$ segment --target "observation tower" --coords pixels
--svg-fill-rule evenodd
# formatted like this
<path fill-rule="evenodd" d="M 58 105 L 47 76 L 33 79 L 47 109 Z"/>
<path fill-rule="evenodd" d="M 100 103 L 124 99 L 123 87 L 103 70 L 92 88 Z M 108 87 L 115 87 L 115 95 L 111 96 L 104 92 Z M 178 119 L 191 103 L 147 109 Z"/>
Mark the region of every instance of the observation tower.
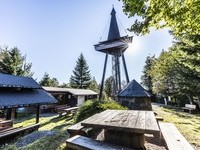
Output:
<path fill-rule="evenodd" d="M 132 36 L 122 36 L 121 38 L 117 22 L 116 16 L 116 12 L 114 8 L 113 8 L 111 12 L 111 18 L 109 30 L 108 37 L 106 41 L 102 41 L 95 45 L 94 46 L 97 51 L 105 53 L 105 60 L 104 65 L 102 78 L 100 92 L 99 97 L 100 101 L 102 98 L 102 94 L 104 83 L 105 76 L 108 58 L 109 55 L 113 56 L 112 57 L 112 97 L 114 97 L 115 98 L 117 94 L 121 91 L 121 75 L 120 62 L 120 58 L 122 58 L 122 62 L 123 64 L 126 81 L 128 84 L 129 82 L 129 78 L 125 60 L 124 53 L 128 47 L 128 44 L 132 42 Z"/>

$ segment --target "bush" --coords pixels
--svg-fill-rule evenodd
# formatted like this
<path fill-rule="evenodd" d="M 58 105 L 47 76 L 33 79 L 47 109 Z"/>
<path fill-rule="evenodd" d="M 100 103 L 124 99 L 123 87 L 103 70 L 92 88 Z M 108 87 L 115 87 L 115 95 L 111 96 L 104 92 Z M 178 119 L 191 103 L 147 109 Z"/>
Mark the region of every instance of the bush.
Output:
<path fill-rule="evenodd" d="M 95 114 L 103 111 L 109 109 L 126 110 L 127 110 L 127 108 L 122 106 L 118 103 L 116 101 L 110 100 L 105 101 L 93 100 L 90 100 L 86 101 L 82 107 L 81 106 L 78 112 L 75 116 L 75 121 L 76 123 L 81 121 Z"/>

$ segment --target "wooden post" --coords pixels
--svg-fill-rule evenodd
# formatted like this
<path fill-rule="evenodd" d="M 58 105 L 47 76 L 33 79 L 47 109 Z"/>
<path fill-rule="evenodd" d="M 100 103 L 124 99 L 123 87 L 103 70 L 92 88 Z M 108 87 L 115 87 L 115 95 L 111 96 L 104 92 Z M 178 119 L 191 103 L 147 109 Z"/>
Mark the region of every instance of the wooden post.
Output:
<path fill-rule="evenodd" d="M 124 68 L 126 78 L 126 82 L 129 83 L 129 78 L 127 69 L 125 60 L 124 55 L 122 52 L 121 56 L 122 54 L 122 60 Z"/>
<path fill-rule="evenodd" d="M 104 65 L 103 74 L 101 84 L 99 98 L 99 100 L 102 100 L 102 95 L 104 84 L 105 75 L 106 71 L 107 61 L 108 57 L 108 53 L 106 53 Z"/>
<path fill-rule="evenodd" d="M 16 108 L 15 110 L 15 108 L 11 108 L 11 120 L 14 121 L 15 115 Z"/>
<path fill-rule="evenodd" d="M 39 123 L 39 117 L 40 109 L 40 105 L 37 105 L 36 108 L 37 109 L 36 112 L 36 124 Z"/>

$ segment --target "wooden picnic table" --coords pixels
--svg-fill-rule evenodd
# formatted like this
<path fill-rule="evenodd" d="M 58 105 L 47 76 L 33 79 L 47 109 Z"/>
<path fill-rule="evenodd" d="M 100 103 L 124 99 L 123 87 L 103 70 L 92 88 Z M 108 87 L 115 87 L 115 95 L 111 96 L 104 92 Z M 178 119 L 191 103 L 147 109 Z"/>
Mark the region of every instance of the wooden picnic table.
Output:
<path fill-rule="evenodd" d="M 104 129 L 104 137 L 105 141 L 114 144 L 128 147 L 133 148 L 140 148 L 145 149 L 144 144 L 144 135 L 145 133 L 152 134 L 160 133 L 158 125 L 154 115 L 153 111 L 123 110 L 107 110 L 100 113 L 90 117 L 82 121 L 81 124 L 82 126 L 87 127 L 97 128 Z"/>
<path fill-rule="evenodd" d="M 66 115 L 70 114 L 78 109 L 80 107 L 71 107 L 67 108 L 59 109 L 59 113 L 58 111 L 60 117 L 61 116 L 62 116 L 63 113 L 67 114 Z"/>
<path fill-rule="evenodd" d="M 69 107 L 71 108 L 67 108 L 63 109 L 66 113 L 70 111 L 76 110 L 80 107 Z"/>

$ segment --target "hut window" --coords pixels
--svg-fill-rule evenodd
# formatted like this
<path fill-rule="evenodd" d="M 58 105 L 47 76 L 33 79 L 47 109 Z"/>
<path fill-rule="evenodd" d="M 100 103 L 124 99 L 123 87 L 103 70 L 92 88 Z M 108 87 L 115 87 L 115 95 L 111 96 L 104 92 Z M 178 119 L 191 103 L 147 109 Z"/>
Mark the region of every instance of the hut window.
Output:
<path fill-rule="evenodd" d="M 71 95 L 68 95 L 68 99 L 71 99 Z"/>

